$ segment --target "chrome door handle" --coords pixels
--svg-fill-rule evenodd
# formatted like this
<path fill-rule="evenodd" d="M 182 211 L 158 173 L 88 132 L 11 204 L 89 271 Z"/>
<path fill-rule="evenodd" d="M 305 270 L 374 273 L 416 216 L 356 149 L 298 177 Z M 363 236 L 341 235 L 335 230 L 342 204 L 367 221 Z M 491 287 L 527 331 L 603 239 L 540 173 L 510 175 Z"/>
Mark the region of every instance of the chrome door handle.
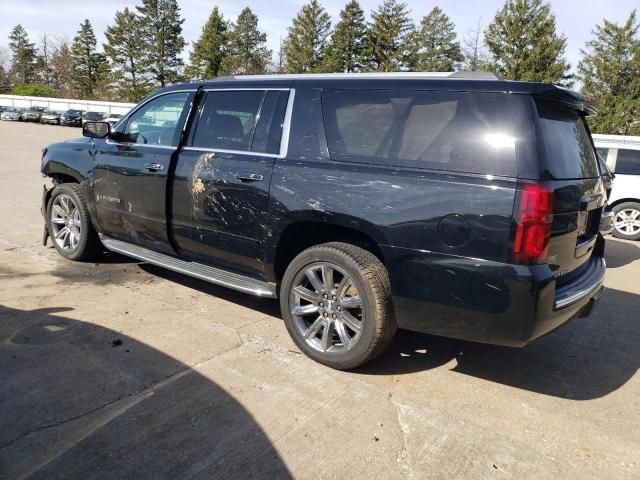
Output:
<path fill-rule="evenodd" d="M 262 181 L 263 179 L 263 175 L 252 173 L 247 173 L 245 174 L 240 174 L 236 175 L 236 178 L 243 182 Z"/>
<path fill-rule="evenodd" d="M 144 165 L 145 169 L 152 172 L 160 171 L 164 170 L 164 166 L 162 164 L 156 163 L 147 163 L 145 164 Z"/>

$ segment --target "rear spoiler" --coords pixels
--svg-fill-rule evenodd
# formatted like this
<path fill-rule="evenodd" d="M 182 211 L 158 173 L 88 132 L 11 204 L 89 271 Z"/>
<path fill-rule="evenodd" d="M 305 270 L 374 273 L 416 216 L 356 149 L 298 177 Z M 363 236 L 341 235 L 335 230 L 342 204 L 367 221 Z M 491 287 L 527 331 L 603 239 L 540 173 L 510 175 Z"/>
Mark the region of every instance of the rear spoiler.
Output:
<path fill-rule="evenodd" d="M 526 82 L 508 82 L 509 93 L 524 94 L 529 94 L 539 99 L 563 104 L 568 108 L 576 111 L 584 115 L 591 115 L 596 114 L 597 110 L 592 100 L 586 97 L 580 93 L 558 85 Z"/>

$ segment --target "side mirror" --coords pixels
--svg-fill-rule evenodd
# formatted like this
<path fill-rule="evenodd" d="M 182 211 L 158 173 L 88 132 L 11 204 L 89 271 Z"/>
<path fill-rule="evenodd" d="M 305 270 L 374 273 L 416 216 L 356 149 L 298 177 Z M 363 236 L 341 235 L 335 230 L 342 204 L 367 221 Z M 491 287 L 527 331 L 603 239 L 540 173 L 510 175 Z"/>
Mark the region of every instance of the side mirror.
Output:
<path fill-rule="evenodd" d="M 109 135 L 111 130 L 109 122 L 85 122 L 83 126 L 83 136 L 93 138 L 105 138 Z"/>

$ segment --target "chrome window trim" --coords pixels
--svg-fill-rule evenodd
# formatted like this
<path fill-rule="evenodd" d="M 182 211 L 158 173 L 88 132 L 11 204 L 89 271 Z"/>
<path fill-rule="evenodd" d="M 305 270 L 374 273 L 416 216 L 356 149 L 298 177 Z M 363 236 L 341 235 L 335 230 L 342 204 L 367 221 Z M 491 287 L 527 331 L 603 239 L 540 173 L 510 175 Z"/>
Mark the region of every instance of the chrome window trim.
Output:
<path fill-rule="evenodd" d="M 178 89 L 159 93 L 149 98 L 137 105 L 124 116 L 114 127 L 114 129 L 121 124 L 128 121 L 130 117 L 146 104 L 159 97 L 176 93 L 195 93 L 199 89 Z M 144 144 L 129 142 L 118 142 L 112 141 L 107 138 L 106 141 L 107 144 L 131 146 L 141 146 L 157 148 L 178 148 L 178 146 L 159 144 Z M 183 133 L 186 123 L 182 127 Z"/>
<path fill-rule="evenodd" d="M 274 158 L 278 158 L 280 154 L 273 154 L 261 152 L 255 152 L 249 151 L 224 149 L 201 147 L 186 146 L 181 149 L 187 151 L 199 151 L 203 152 L 224 153 L 236 154 L 252 156 L 256 156 Z"/>
<path fill-rule="evenodd" d="M 295 88 L 285 87 L 287 88 L 256 87 L 238 88 L 231 87 L 227 88 L 208 88 L 202 89 L 207 92 L 212 91 L 261 91 L 265 92 L 272 91 L 288 91 L 289 95 L 282 125 L 282 129 L 279 153 L 275 154 L 260 152 L 254 152 L 250 150 L 237 150 L 189 146 L 184 146 L 182 150 L 226 153 L 273 158 L 285 158 L 288 153 L 291 123 L 295 94 Z M 199 115 L 201 115 L 203 110 L 202 108 Z"/>

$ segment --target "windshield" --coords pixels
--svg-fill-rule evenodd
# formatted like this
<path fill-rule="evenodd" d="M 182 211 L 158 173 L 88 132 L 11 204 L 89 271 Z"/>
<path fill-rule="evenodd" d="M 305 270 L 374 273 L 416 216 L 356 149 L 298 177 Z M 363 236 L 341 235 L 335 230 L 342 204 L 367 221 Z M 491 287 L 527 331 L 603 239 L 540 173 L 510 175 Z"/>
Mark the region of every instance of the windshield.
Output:
<path fill-rule="evenodd" d="M 594 178 L 599 176 L 596 155 L 584 117 L 558 104 L 538 101 L 537 106 L 539 117 L 540 134 L 545 154 L 541 160 L 541 175 L 548 179 L 571 179 Z"/>
<path fill-rule="evenodd" d="M 78 110 L 69 110 L 65 113 L 68 115 L 80 115 L 81 112 Z"/>
<path fill-rule="evenodd" d="M 85 116 L 86 119 L 94 120 L 98 120 L 102 118 L 103 118 L 102 114 L 97 112 L 88 112 Z"/>

